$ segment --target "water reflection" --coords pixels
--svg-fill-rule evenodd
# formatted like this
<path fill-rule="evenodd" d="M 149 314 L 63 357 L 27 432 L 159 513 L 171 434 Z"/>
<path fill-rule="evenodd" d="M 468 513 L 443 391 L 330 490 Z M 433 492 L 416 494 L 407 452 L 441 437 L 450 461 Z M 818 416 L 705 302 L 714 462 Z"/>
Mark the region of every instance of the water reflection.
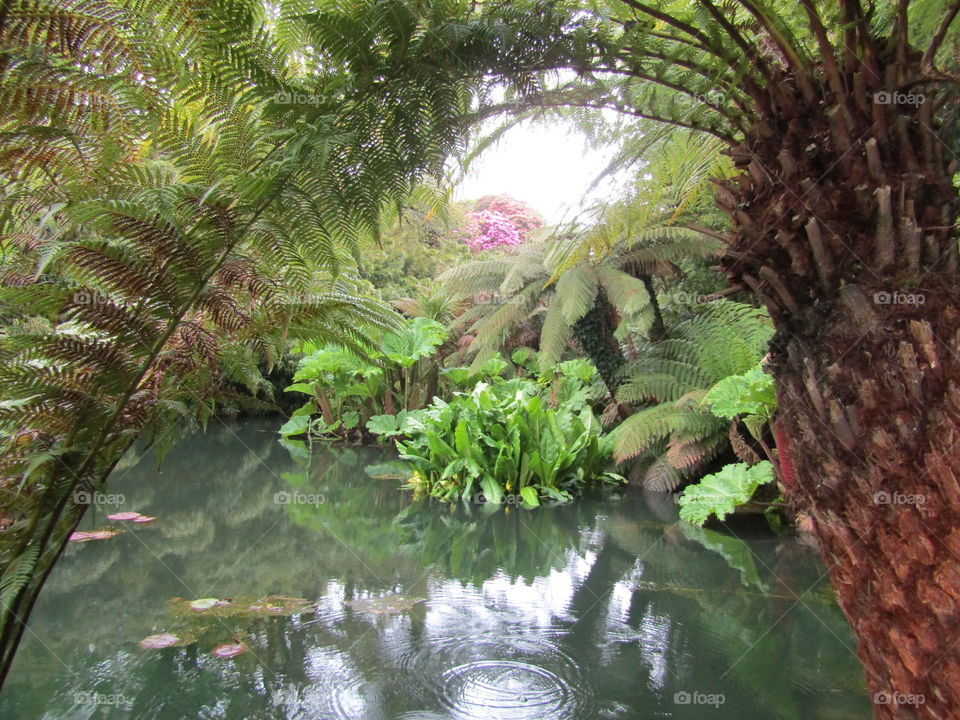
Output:
<path fill-rule="evenodd" d="M 442 718 L 449 720 L 540 718 L 868 718 L 869 710 L 849 631 L 832 601 L 816 556 L 794 542 L 763 537 L 742 541 L 681 529 L 672 502 L 650 497 L 582 501 L 562 507 L 492 513 L 481 505 L 457 508 L 412 503 L 393 481 L 370 480 L 364 469 L 384 454 L 371 449 L 317 451 L 306 468 L 303 449 L 279 445 L 268 424 L 216 429 L 183 442 L 158 472 L 149 457 L 118 472 L 110 490 L 125 495 L 125 509 L 159 516 L 154 524 L 129 528 L 116 538 L 72 547 L 46 589 L 0 705 L 0 716 L 20 718 Z M 292 615 L 176 616 L 166 604 L 169 598 L 261 598 L 275 595 L 308 599 L 309 609 Z M 186 647 L 143 651 L 136 642 L 147 635 L 187 629 L 198 639 Z M 213 646 L 239 639 L 250 651 L 227 661 L 210 656 Z M 85 530 L 103 527 L 113 507 L 86 521 Z"/>

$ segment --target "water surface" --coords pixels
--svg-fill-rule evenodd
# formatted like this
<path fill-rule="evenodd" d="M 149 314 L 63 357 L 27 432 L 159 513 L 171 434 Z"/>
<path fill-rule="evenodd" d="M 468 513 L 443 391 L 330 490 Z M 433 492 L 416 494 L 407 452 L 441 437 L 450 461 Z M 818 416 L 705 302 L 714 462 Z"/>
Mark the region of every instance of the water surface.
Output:
<path fill-rule="evenodd" d="M 129 457 L 116 471 L 103 506 L 84 519 L 83 530 L 122 526 L 124 533 L 107 540 L 72 544 L 44 591 L 0 702 L 2 718 L 271 718 L 403 720 L 593 720 L 597 718 L 705 720 L 870 718 L 870 710 L 850 631 L 834 601 L 816 553 L 793 540 L 761 534 L 740 539 L 682 527 L 671 499 L 641 495 L 587 500 L 532 511 L 414 503 L 395 481 L 370 479 L 364 468 L 389 458 L 377 448 L 316 448 L 311 458 L 302 448 L 282 446 L 272 431 L 276 423 L 252 422 L 230 427 L 214 421 L 208 431 L 183 440 L 158 472 L 152 457 Z M 227 617 L 175 611 L 168 600 L 216 597 L 251 606 L 272 595 L 309 602 L 290 616 L 278 608 Z M 188 646 L 145 651 L 137 641 L 165 631 L 196 639 Z M 138 525 L 105 520 L 120 509 L 157 516 L 156 522 Z M 249 650 L 229 660 L 210 655 L 215 645 L 242 642 Z"/>

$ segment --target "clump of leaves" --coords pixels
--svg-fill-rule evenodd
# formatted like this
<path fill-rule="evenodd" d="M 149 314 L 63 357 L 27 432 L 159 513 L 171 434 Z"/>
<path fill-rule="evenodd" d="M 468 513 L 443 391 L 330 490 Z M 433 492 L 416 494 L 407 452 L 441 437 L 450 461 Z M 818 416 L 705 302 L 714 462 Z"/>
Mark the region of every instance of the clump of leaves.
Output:
<path fill-rule="evenodd" d="M 767 314 L 750 306 L 727 301 L 709 303 L 699 314 L 672 327 L 670 337 L 641 350 L 626 371 L 626 378 L 616 394 L 619 402 L 640 408 L 615 429 L 617 461 L 636 458 L 643 470 L 642 484 L 648 490 L 671 491 L 687 481 L 697 479 L 722 454 L 732 448 L 736 452 L 747 444 L 732 421 L 739 416 L 756 439 L 774 406 L 767 409 L 760 386 L 764 377 L 758 366 L 766 350 L 773 330 Z"/>
<path fill-rule="evenodd" d="M 712 514 L 722 520 L 739 506 L 749 502 L 758 488 L 762 485 L 773 482 L 774 478 L 773 465 L 768 461 L 762 461 L 752 466 L 742 463 L 730 464 L 725 466 L 718 472 L 704 477 L 698 484 L 689 486 L 679 498 L 681 519 L 702 527 Z"/>
<path fill-rule="evenodd" d="M 308 353 L 301 361 L 292 384 L 285 391 L 307 394 L 312 398 L 292 414 L 290 420 L 278 431 L 285 437 L 304 435 L 322 435 L 355 430 L 377 413 L 390 412 L 397 406 L 404 408 L 429 400 L 430 383 L 424 380 L 437 372 L 431 358 L 447 337 L 446 329 L 439 322 L 423 317 L 408 319 L 397 329 L 381 336 L 379 349 L 368 348 L 363 356 L 355 350 L 331 344 L 318 347 L 304 346 Z M 417 388 L 426 388 L 416 397 Z"/>
<path fill-rule="evenodd" d="M 395 417 L 373 417 L 367 426 L 371 432 L 398 437 L 397 447 L 412 469 L 410 484 L 416 489 L 445 501 L 473 500 L 495 504 L 513 500 L 516 505 L 537 506 L 542 500 L 567 501 L 590 483 L 621 483 L 622 477 L 605 471 L 612 453 L 612 445 L 588 403 L 584 380 L 571 373 L 559 389 L 553 384 L 524 377 L 505 379 L 497 375 L 476 384 L 471 392 L 456 392 L 448 403 L 436 397 L 430 407 Z M 572 370 L 583 371 L 579 364 Z"/>

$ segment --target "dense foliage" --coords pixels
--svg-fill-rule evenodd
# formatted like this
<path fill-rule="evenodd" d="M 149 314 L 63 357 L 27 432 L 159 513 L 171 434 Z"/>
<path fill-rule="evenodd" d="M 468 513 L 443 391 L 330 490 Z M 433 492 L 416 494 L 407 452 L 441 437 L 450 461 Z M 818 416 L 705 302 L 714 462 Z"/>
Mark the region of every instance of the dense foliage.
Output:
<path fill-rule="evenodd" d="M 873 690 L 902 682 L 950 707 L 926 706 L 931 717 L 949 717 L 960 701 L 955 659 L 937 641 L 953 615 L 925 589 L 957 574 L 928 537 L 949 537 L 956 502 L 944 494 L 956 469 L 940 444 L 956 432 L 955 337 L 960 334 L 957 243 L 958 55 L 953 0 L 861 4 L 603 0 L 598 2 L 322 2 L 231 0 L 12 0 L 0 6 L 0 271 L 0 472 L 0 682 L 5 677 L 39 591 L 88 507 L 77 498 L 99 488 L 139 437 L 162 449 L 180 428 L 208 422 L 222 406 L 265 407 L 273 398 L 266 376 L 288 354 L 305 354 L 291 390 L 312 396 L 282 432 L 320 434 L 363 428 L 394 436 L 426 492 L 444 498 L 516 494 L 526 505 L 568 497 L 605 476 L 607 458 L 631 463 L 630 476 L 648 489 L 673 489 L 709 474 L 684 494 L 682 516 L 696 523 L 725 515 L 775 478 L 810 508 L 862 643 Z M 423 182 L 444 177 L 449 157 L 465 155 L 469 126 L 493 115 L 511 122 L 547 112 L 566 116 L 593 137 L 621 145 L 609 170 L 635 169 L 635 179 L 584 223 L 545 231 L 534 213 L 503 198 L 485 199 L 462 218 L 474 261 L 448 270 L 426 291 L 423 282 L 465 255 L 437 219 L 447 191 Z M 873 492 L 911 485 L 920 477 L 933 498 L 921 516 L 870 505 Z M 605 387 L 603 423 L 618 426 L 609 436 L 564 362 L 589 356 Z M 537 347 L 536 373 L 507 378 L 483 370 L 502 349 Z M 795 474 L 776 421 L 767 368 L 774 372 L 802 453 Z M 927 286 L 938 299 L 925 308 L 877 307 L 889 289 Z M 409 236 L 443 254 L 433 265 L 413 262 Z M 859 545 L 891 560 L 866 571 Z M 904 608 L 881 602 L 893 583 Z M 888 634 L 885 614 L 897 611 L 899 626 Z M 393 266 L 410 277 L 388 283 Z"/>
<path fill-rule="evenodd" d="M 589 384 L 595 374 L 594 368 L 581 360 L 559 366 L 554 382 L 538 381 L 528 377 L 505 378 L 493 372 L 467 392 L 454 392 L 449 402 L 436 398 L 429 407 L 397 415 L 371 418 L 369 430 L 389 437 L 396 436 L 401 458 L 410 463 L 413 473 L 410 482 L 416 489 L 447 501 L 456 500 L 538 506 L 542 499 L 564 501 L 581 492 L 587 485 L 606 482 L 616 483 L 619 477 L 605 471 L 613 450 L 609 438 L 604 435 L 589 403 Z"/>
<path fill-rule="evenodd" d="M 290 420 L 279 431 L 284 436 L 319 435 L 362 428 L 373 415 L 421 406 L 430 401 L 437 388 L 438 368 L 432 356 L 447 337 L 443 326 L 435 320 L 418 317 L 407 320 L 397 329 L 383 334 L 379 339 L 379 349 L 371 348 L 361 355 L 342 346 L 328 344 L 318 348 L 312 343 L 304 343 L 300 349 L 308 352 L 302 359 L 294 376 L 295 383 L 285 390 L 309 395 L 312 399 L 294 412 Z"/>

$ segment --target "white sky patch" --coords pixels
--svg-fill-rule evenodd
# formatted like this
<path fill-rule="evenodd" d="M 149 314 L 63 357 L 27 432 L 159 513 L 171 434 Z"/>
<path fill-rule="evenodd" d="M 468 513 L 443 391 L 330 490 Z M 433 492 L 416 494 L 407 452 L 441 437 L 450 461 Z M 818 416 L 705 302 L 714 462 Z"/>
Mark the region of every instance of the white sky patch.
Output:
<path fill-rule="evenodd" d="M 598 150 L 589 148 L 583 136 L 566 124 L 555 123 L 549 124 L 527 121 L 506 132 L 499 142 L 489 148 L 472 163 L 470 171 L 455 191 L 455 200 L 476 199 L 485 195 L 509 195 L 528 204 L 543 215 L 549 225 L 570 220 L 587 206 L 610 196 L 610 178 L 586 196 L 587 187 L 608 164 L 614 149 Z"/>

